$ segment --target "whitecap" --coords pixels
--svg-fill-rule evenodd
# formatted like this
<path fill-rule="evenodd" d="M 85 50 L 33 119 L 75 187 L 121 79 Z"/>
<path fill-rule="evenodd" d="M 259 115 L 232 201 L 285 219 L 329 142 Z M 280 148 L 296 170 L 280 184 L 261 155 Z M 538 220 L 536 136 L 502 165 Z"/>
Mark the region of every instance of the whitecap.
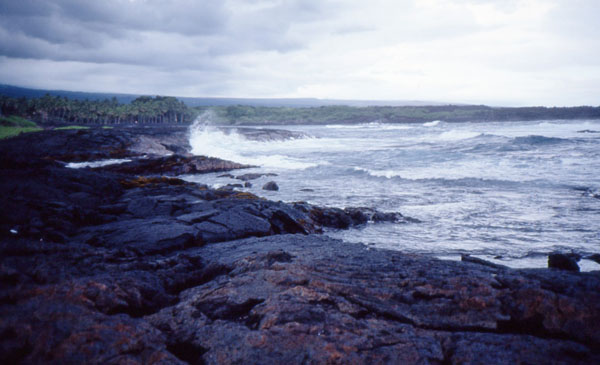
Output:
<path fill-rule="evenodd" d="M 354 167 L 353 169 L 356 171 L 364 172 L 371 176 L 376 177 L 384 177 L 390 179 L 395 177 L 399 177 L 401 176 L 399 171 L 391 170 L 380 170 L 368 169 L 360 167 Z"/>
<path fill-rule="evenodd" d="M 450 130 L 440 134 L 437 138 L 438 140 L 447 141 L 454 141 L 473 138 L 481 135 L 481 133 L 467 130 Z"/>
<path fill-rule="evenodd" d="M 423 126 L 428 127 L 432 127 L 437 126 L 443 121 L 437 120 L 434 121 L 423 123 Z"/>
<path fill-rule="evenodd" d="M 94 168 L 117 164 L 120 164 L 133 161 L 130 159 L 107 159 L 103 160 L 92 161 L 80 162 L 71 162 L 66 164 L 66 168 L 72 168 L 76 169 L 89 167 Z"/>

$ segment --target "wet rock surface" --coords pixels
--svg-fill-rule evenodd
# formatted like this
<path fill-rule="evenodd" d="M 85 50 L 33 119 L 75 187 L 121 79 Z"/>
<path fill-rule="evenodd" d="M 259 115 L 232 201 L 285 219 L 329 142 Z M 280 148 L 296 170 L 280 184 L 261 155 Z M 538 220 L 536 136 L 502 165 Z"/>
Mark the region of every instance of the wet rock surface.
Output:
<path fill-rule="evenodd" d="M 264 176 L 277 176 L 277 174 L 271 173 L 246 173 L 248 174 L 244 174 L 236 176 L 230 175 L 231 178 L 233 178 L 247 182 L 251 180 L 254 180 Z"/>
<path fill-rule="evenodd" d="M 581 258 L 574 255 L 566 254 L 564 253 L 554 252 L 548 255 L 548 267 L 551 268 L 570 271 L 579 272 L 580 270 L 579 265 L 578 267 L 577 261 Z"/>
<path fill-rule="evenodd" d="M 273 181 L 272 181 L 265 183 L 262 188 L 263 190 L 274 191 L 278 191 L 279 189 L 279 187 L 277 183 Z"/>
<path fill-rule="evenodd" d="M 23 136 L 0 143 L 1 167 L 0 258 L 0 357 L 6 363 L 274 363 L 600 363 L 600 274 L 550 270 L 514 270 L 499 266 L 488 266 L 474 260 L 453 262 L 390 251 L 368 249 L 363 245 L 346 243 L 317 234 L 325 227 L 345 228 L 373 221 L 414 222 L 398 213 L 383 213 L 364 208 L 336 209 L 268 201 L 233 189 L 215 190 L 175 178 L 177 170 L 130 169 L 65 169 L 66 157 L 99 156 L 115 147 L 127 158 L 135 154 L 127 146 L 146 134 L 123 129 L 70 133 L 44 132 L 35 137 Z M 66 140 L 79 145 L 82 150 L 62 150 Z M 152 166 L 163 166 L 166 157 L 154 156 Z M 151 133 L 149 138 L 160 138 L 161 132 Z M 40 145 L 19 146 L 39 140 Z M 172 150 L 177 158 L 187 157 Z"/>
<path fill-rule="evenodd" d="M 143 175 L 154 174 L 159 174 L 176 175 L 206 173 L 214 172 L 227 171 L 251 167 L 251 166 L 204 156 L 187 156 L 175 154 L 173 155 L 148 159 L 139 159 L 129 162 L 101 167 L 102 170 L 131 174 Z"/>

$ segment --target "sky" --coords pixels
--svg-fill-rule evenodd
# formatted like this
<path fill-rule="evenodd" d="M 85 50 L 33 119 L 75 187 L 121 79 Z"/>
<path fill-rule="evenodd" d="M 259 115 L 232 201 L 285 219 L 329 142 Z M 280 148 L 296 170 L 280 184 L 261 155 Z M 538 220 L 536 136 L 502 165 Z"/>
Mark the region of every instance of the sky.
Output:
<path fill-rule="evenodd" d="M 156 95 L 268 98 L 314 98 L 368 100 L 417 100 L 511 106 L 540 105 L 553 106 L 600 105 L 600 0 L 206 0 L 0 0 L 0 83 L 35 88 Z"/>

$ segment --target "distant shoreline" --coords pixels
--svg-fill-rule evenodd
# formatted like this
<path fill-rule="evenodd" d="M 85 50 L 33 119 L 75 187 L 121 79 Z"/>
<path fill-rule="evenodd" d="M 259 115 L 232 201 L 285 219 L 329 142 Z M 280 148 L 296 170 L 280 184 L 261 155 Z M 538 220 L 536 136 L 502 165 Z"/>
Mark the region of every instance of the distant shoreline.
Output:
<path fill-rule="evenodd" d="M 0 114 L 6 116 L 19 116 L 43 125 L 96 124 L 189 124 L 200 118 L 213 125 L 311 125 L 381 123 L 426 123 L 439 120 L 450 123 L 463 122 L 571 120 L 600 119 L 600 106 L 554 107 L 533 106 L 529 107 L 492 107 L 484 105 L 457 105 L 434 103 L 427 105 L 422 102 L 389 102 L 403 105 L 382 105 L 382 101 L 368 107 L 369 101 L 360 102 L 356 101 L 305 99 L 244 99 L 222 98 L 179 98 L 167 96 L 142 96 L 122 94 L 106 94 L 26 89 L 0 84 Z"/>

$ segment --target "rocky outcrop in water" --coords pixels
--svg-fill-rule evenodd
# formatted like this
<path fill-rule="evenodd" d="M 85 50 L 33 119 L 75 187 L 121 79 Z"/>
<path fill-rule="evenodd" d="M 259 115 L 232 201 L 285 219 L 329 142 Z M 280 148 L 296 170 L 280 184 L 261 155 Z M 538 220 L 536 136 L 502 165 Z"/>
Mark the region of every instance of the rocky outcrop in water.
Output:
<path fill-rule="evenodd" d="M 170 156 L 147 159 L 137 159 L 133 161 L 112 165 L 102 167 L 103 170 L 129 174 L 143 175 L 158 174 L 175 175 L 192 174 L 216 172 L 247 168 L 251 166 L 209 157 L 201 156 L 184 156 L 175 154 Z"/>
<path fill-rule="evenodd" d="M 577 261 L 581 258 L 573 254 L 567 254 L 558 252 L 554 252 L 548 255 L 548 267 L 563 270 L 578 272 L 580 271 Z"/>
<path fill-rule="evenodd" d="M 0 357 L 6 363 L 264 363 L 586 363 L 600 363 L 600 274 L 549 270 L 515 270 L 472 262 L 450 262 L 347 243 L 316 234 L 325 227 L 344 228 L 372 221 L 413 222 L 398 213 L 383 213 L 363 208 L 336 209 L 268 201 L 233 189 L 215 190 L 175 178 L 176 170 L 161 170 L 168 159 L 158 157 L 151 163 L 139 162 L 136 168 L 67 169 L 62 163 L 69 156 L 104 156 L 118 150 L 119 157 L 132 157 L 137 153 L 126 148 L 139 134 L 121 130 L 92 131 L 63 134 L 47 132 L 0 142 L 1 166 L 0 261 Z M 68 140 L 80 146 L 81 150 L 59 148 Z"/>
<path fill-rule="evenodd" d="M 265 183 L 262 188 L 263 190 L 274 191 L 278 191 L 279 189 L 279 187 L 276 182 L 272 181 Z"/>

